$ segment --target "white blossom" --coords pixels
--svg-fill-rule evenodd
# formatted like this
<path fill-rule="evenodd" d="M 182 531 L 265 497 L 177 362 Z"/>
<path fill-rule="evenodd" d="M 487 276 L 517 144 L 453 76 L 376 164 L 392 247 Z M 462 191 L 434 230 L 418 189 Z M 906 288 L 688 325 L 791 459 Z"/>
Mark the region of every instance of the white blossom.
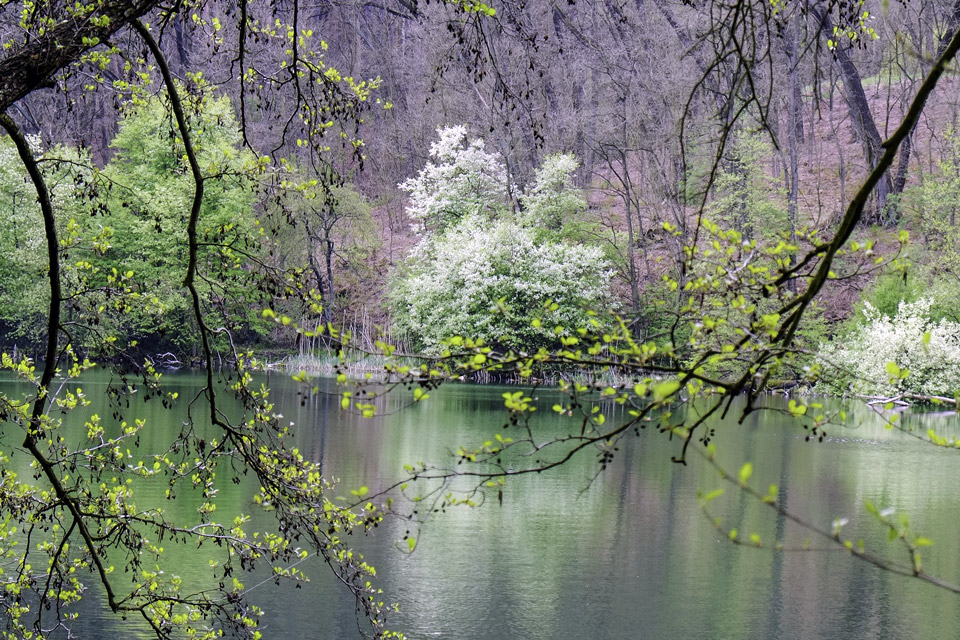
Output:
<path fill-rule="evenodd" d="M 566 153 L 547 156 L 535 174 L 533 182 L 520 198 L 524 213 L 524 217 L 528 224 L 542 226 L 549 229 L 560 229 L 565 222 L 574 219 L 586 210 L 587 203 L 582 191 L 574 185 L 573 175 L 580 164 L 573 154 Z"/>
<path fill-rule="evenodd" d="M 555 327 L 563 327 L 563 335 L 573 335 L 576 328 L 588 326 L 591 317 L 587 309 L 611 307 L 608 283 L 613 275 L 599 248 L 552 241 L 536 240 L 531 230 L 511 221 L 490 221 L 480 216 L 470 216 L 443 234 L 429 238 L 421 244 L 410 273 L 398 283 L 393 295 L 395 319 L 400 327 L 418 338 L 426 352 L 441 351 L 442 339 L 457 336 L 477 338 L 506 347 L 534 349 L 539 346 L 552 346 L 556 342 Z M 560 308 L 548 314 L 542 307 L 551 300 Z M 530 321 L 543 315 L 542 327 L 534 327 Z"/>
<path fill-rule="evenodd" d="M 409 203 L 406 210 L 411 219 L 428 229 L 441 230 L 457 222 L 466 216 L 505 208 L 508 182 L 506 168 L 499 154 L 487 152 L 482 138 L 468 141 L 466 127 L 460 125 L 438 129 L 439 140 L 431 144 L 430 155 L 432 159 L 417 176 L 397 185 L 409 194 Z"/>
<path fill-rule="evenodd" d="M 826 369 L 825 384 L 837 391 L 874 395 L 891 395 L 903 391 L 932 395 L 951 394 L 960 389 L 960 323 L 943 320 L 934 323 L 928 318 L 932 300 L 921 299 L 913 303 L 901 302 L 894 318 L 888 318 L 867 302 L 864 310 L 865 324 L 840 341 L 822 347 L 820 358 Z M 892 376 L 888 369 L 888 363 L 896 364 L 896 370 L 907 370 L 906 377 Z"/>

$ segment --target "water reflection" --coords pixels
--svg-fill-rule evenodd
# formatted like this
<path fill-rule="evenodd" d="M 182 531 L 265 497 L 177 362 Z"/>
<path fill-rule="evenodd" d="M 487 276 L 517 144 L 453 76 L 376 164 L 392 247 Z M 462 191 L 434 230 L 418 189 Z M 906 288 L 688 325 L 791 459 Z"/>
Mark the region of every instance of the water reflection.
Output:
<path fill-rule="evenodd" d="M 714 470 L 692 458 L 689 467 L 671 463 L 678 444 L 649 429 L 624 443 L 609 469 L 594 480 L 597 459 L 588 451 L 557 472 L 514 479 L 506 487 L 502 507 L 493 502 L 480 509 L 454 509 L 431 520 L 412 556 L 395 551 L 393 544 L 406 533 L 407 523 L 389 519 L 373 536 L 355 541 L 379 571 L 380 585 L 402 607 L 393 624 L 413 638 L 470 638 L 474 640 L 513 638 L 890 638 L 953 637 L 960 634 L 959 597 L 870 567 L 840 551 L 780 553 L 731 545 L 699 511 L 695 495 L 724 485 Z M 954 542 L 959 521 L 955 496 L 960 452 L 933 447 L 906 433 L 888 430 L 883 419 L 862 404 L 849 404 L 845 426 L 830 428 L 824 442 L 808 442 L 793 422 L 774 412 L 753 413 L 741 424 L 732 416 L 715 423 L 719 462 L 734 472 L 746 459 L 754 463 L 753 485 L 776 484 L 787 509 L 828 530 L 835 517 L 847 517 L 844 536 L 863 539 L 868 548 L 901 559 L 863 508 L 865 500 L 910 514 L 913 527 L 936 543 L 924 553 L 924 567 L 950 581 L 960 582 L 960 550 Z M 296 444 L 339 480 L 342 495 L 363 483 L 375 490 L 402 477 L 404 463 L 444 461 L 458 445 L 482 441 L 503 428 L 502 388 L 453 385 L 432 393 L 430 401 L 407 407 L 399 396 L 383 399 L 379 417 L 369 421 L 341 413 L 333 385 L 321 384 L 320 394 L 305 394 L 284 376 L 270 379 L 280 411 L 300 425 Z M 265 637 L 341 638 L 358 636 L 354 603 L 322 567 L 314 566 L 308 589 L 262 586 L 253 591 L 266 610 Z M 757 533 L 765 543 L 801 547 L 810 534 L 728 486 L 726 495 L 710 505 L 726 526 Z M 131 637 L 136 628 L 98 610 L 88 612 L 77 634 L 85 638 Z M 958 416 L 906 412 L 898 420 L 921 436 L 931 427 L 947 437 L 960 433 Z M 151 427 L 144 446 L 158 446 L 180 422 L 175 413 L 145 407 Z M 252 485 L 223 485 L 218 506 L 225 512 L 251 511 Z M 540 430 L 550 434 L 564 426 L 549 408 L 557 398 L 540 391 Z M 205 563 L 195 548 L 175 550 L 171 563 L 184 573 Z M 187 495 L 165 507 L 187 517 L 195 506 Z M 187 376 L 178 378 L 186 396 L 199 381 Z"/>

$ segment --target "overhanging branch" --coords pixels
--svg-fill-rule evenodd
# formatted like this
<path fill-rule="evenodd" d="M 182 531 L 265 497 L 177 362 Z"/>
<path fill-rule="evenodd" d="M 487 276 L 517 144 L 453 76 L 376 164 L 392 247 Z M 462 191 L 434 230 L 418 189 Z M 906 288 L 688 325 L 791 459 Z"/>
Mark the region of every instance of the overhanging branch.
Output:
<path fill-rule="evenodd" d="M 785 347 L 791 344 L 805 310 L 820 291 L 828 278 L 834 258 L 839 250 L 848 240 L 853 230 L 862 218 L 868 198 L 891 166 L 901 145 L 909 135 L 924 109 L 927 100 L 934 90 L 947 65 L 951 62 L 960 50 L 960 30 L 953 37 L 924 80 L 899 126 L 891 136 L 881 144 L 884 152 L 848 205 L 834 238 L 827 247 L 823 258 L 806 291 L 800 298 L 796 309 L 788 316 L 783 325 L 782 343 Z"/>
<path fill-rule="evenodd" d="M 87 51 L 104 41 L 136 19 L 144 15 L 161 4 L 159 0 L 101 0 L 99 9 L 82 17 L 66 19 L 47 29 L 38 37 L 32 37 L 25 43 L 14 43 L 9 53 L 0 60 L 0 77 L 3 81 L 0 85 L 0 112 L 4 112 L 14 103 L 37 89 L 47 85 L 54 74 L 61 69 L 75 62 Z"/>

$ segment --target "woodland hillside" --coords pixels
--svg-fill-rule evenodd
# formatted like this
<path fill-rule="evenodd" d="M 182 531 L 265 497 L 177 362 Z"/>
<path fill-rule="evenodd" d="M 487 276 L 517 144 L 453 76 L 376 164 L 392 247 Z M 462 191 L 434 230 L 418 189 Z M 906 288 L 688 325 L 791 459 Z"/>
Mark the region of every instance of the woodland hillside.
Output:
<path fill-rule="evenodd" d="M 283 248 L 311 260 L 316 288 L 326 296 L 325 321 L 369 333 L 392 324 L 389 294 L 419 237 L 408 212 L 409 196 L 398 186 L 424 169 L 439 128 L 459 124 L 503 160 L 507 209 L 523 208 L 518 198 L 545 157 L 571 152 L 580 166 L 570 175 L 588 206 L 563 213 L 570 241 L 598 246 L 610 262 L 619 309 L 640 332 L 656 332 L 662 276 L 683 272 L 682 247 L 701 211 L 720 224 L 757 237 L 814 230 L 829 233 L 890 133 L 957 20 L 959 8 L 946 1 L 863 3 L 845 38 L 834 37 L 833 28 L 850 17 L 816 2 L 802 15 L 774 14 L 766 32 L 749 34 L 749 60 L 723 59 L 704 76 L 709 53 L 723 35 L 711 30 L 712 10 L 737 20 L 737 4 L 589 1 L 564 4 L 506 3 L 488 15 L 440 3 L 320 3 L 306 7 L 276 3 L 260 15 L 263 22 L 296 20 L 321 48 L 325 65 L 369 88 L 357 133 L 363 154 L 344 155 L 337 173 L 348 189 L 301 219 L 315 219 L 300 241 L 288 236 Z M 896 166 L 883 180 L 856 235 L 892 247 L 900 229 L 911 230 L 911 276 L 931 286 L 952 286 L 952 265 L 936 256 L 955 250 L 951 199 L 955 193 L 958 103 L 954 77 L 943 81 L 897 155 Z M 80 93 L 38 92 L 15 104 L 14 114 L 43 147 L 76 149 L 96 167 L 115 166 L 124 111 L 111 108 L 127 100 L 120 57 L 96 70 L 64 76 L 60 83 L 88 87 Z M 236 59 L 217 54 L 226 44 L 187 27 L 187 21 L 210 21 L 231 3 L 206 2 L 191 15 L 177 14 L 161 41 L 176 75 L 185 78 L 202 67 L 204 87 L 213 95 L 230 88 Z M 251 108 L 234 100 L 231 118 L 244 121 L 244 141 L 298 163 L 297 179 L 308 180 L 317 161 L 292 139 L 272 140 L 287 113 L 281 98 Z M 850 317 L 858 297 L 869 296 L 875 272 L 824 292 L 822 313 L 832 324 Z M 10 311 L 7 335 L 23 334 L 22 348 L 38 338 Z M 743 107 L 729 97 L 746 78 L 755 93 Z M 293 334 L 260 334 L 271 344 L 292 346 Z M 271 197 L 262 193 L 246 205 L 255 210 Z M 719 134 L 728 142 L 719 157 L 713 156 Z M 678 237 L 664 231 L 665 223 L 682 231 Z M 158 339 L 158 351 L 177 346 Z"/>

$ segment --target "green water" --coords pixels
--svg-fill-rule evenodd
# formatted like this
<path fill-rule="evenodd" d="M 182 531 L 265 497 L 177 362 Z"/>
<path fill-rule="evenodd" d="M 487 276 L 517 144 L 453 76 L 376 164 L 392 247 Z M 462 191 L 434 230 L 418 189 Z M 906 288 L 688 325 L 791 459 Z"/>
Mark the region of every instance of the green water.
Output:
<path fill-rule="evenodd" d="M 516 479 L 507 484 L 501 506 L 493 499 L 480 509 L 455 509 L 430 520 L 413 555 L 400 554 L 393 545 L 405 534 L 406 524 L 390 519 L 372 536 L 355 541 L 376 568 L 387 598 L 401 605 L 391 624 L 412 638 L 552 638 L 943 638 L 960 636 L 960 597 L 871 567 L 841 551 L 774 552 L 729 544 L 700 511 L 695 494 L 723 486 L 715 471 L 693 459 L 688 467 L 670 462 L 677 446 L 655 432 L 643 432 L 621 447 L 611 467 L 594 479 L 597 458 L 589 452 L 555 472 Z M 779 484 L 781 499 L 791 511 L 828 530 L 835 517 L 848 517 L 845 536 L 865 539 L 868 549 L 902 560 L 862 508 L 865 501 L 911 514 L 912 527 L 935 542 L 924 554 L 924 568 L 952 583 L 960 583 L 959 453 L 935 448 L 903 433 L 888 430 L 863 406 L 848 406 L 848 427 L 831 429 L 824 443 L 808 443 L 792 422 L 775 413 L 752 414 L 744 423 L 715 421 L 719 459 L 735 471 L 744 460 L 754 462 L 753 485 Z M 270 381 L 283 414 L 300 425 L 297 445 L 339 481 L 343 494 L 364 483 L 374 490 L 398 479 L 406 462 L 447 462 L 456 446 L 485 440 L 503 427 L 502 388 L 456 385 L 434 392 L 428 402 L 404 409 L 392 401 L 389 414 L 369 421 L 341 412 L 335 396 L 302 397 L 294 382 L 276 375 Z M 254 600 L 269 612 L 263 622 L 265 638 L 360 638 L 353 602 L 321 564 L 310 566 L 311 584 L 302 589 L 264 584 L 253 589 Z M 728 486 L 726 495 L 711 505 L 729 526 L 799 549 L 809 534 Z M 149 637 L 134 621 L 120 621 L 96 604 L 98 592 L 93 586 L 74 632 L 79 638 Z M 156 449 L 183 417 L 147 403 L 134 409 L 149 421 L 141 446 Z M 172 565 L 187 579 L 203 576 L 207 559 L 193 547 L 168 550 Z M 217 509 L 251 512 L 253 487 L 247 482 L 222 486 Z M 904 422 L 923 431 L 934 425 L 942 434 L 960 433 L 956 417 L 905 415 Z M 540 391 L 543 420 L 537 427 L 545 438 L 562 426 L 549 410 L 556 398 Z M 169 377 L 184 399 L 199 390 L 199 377 Z M 186 495 L 166 505 L 167 512 L 189 515 L 197 505 Z M 140 501 L 162 500 L 162 485 L 142 489 Z M 101 380 L 90 379 L 83 386 L 92 399 Z M 259 583 L 259 575 L 244 578 L 248 588 Z M 25 456 L 16 455 L 13 465 L 26 465 Z"/>

